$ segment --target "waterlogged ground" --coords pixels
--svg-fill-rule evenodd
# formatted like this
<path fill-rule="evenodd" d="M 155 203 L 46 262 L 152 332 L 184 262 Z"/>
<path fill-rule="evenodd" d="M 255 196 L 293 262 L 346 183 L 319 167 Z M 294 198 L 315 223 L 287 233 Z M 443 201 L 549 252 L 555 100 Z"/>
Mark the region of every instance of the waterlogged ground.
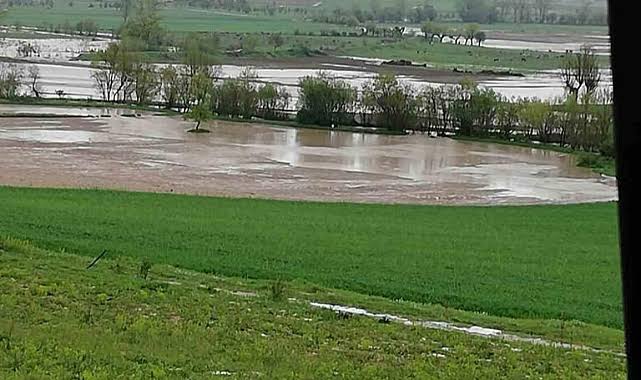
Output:
<path fill-rule="evenodd" d="M 298 96 L 298 81 L 305 76 L 314 75 L 322 70 L 360 89 L 364 83 L 374 79 L 381 67 L 379 63 L 357 57 L 337 59 L 320 59 L 316 62 L 300 65 L 296 62 L 261 66 L 252 66 L 257 76 L 256 83 L 274 83 L 282 86 L 290 95 L 289 109 L 296 109 Z M 90 67 L 88 62 L 76 62 L 72 64 L 37 64 L 41 77 L 40 82 L 44 97 L 57 98 L 56 91 L 62 90 L 65 97 L 84 99 L 88 98 L 99 99 L 100 95 L 96 88 L 92 75 L 94 69 Z M 564 90 L 558 70 L 546 70 L 521 77 L 513 76 L 478 76 L 479 84 L 509 98 L 528 98 L 551 99 L 564 96 Z M 448 70 L 408 69 L 406 73 L 397 75 L 400 81 L 410 84 L 416 89 L 452 84 L 458 84 L 467 74 L 456 74 Z M 246 66 L 222 65 L 220 74 L 222 78 L 236 77 Z M 602 87 L 611 87 L 611 71 L 602 70 Z M 17 63 L 26 71 L 29 64 Z M 405 70 L 402 66 L 399 70 Z"/>
<path fill-rule="evenodd" d="M 16 118 L 0 118 L 0 183 L 11 185 L 114 188 L 119 189 L 304 200 L 443 204 L 566 203 L 602 201 L 616 199 L 615 182 L 576 166 L 572 156 L 549 151 L 484 143 L 460 142 L 445 138 L 432 139 L 424 135 L 392 136 L 267 126 L 255 123 L 212 122 L 210 134 L 190 134 L 185 131 L 194 125 L 177 118 L 147 115 L 135 118 L 121 116 L 99 117 L 109 111 L 84 109 L 96 117 Z"/>

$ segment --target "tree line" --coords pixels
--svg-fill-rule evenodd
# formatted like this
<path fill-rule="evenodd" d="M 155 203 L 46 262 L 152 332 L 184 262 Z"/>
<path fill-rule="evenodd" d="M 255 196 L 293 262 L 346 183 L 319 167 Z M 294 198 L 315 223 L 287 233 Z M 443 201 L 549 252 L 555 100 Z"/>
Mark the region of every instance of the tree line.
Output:
<path fill-rule="evenodd" d="M 318 124 L 328 126 L 343 124 L 369 126 L 405 131 L 409 130 L 429 132 L 440 134 L 453 133 L 465 136 L 490 137 L 528 141 L 535 140 L 544 143 L 555 143 L 577 149 L 612 155 L 612 126 L 611 91 L 604 89 L 594 89 L 577 96 L 570 92 L 565 98 L 546 101 L 535 99 L 508 99 L 489 89 L 480 88 L 472 81 L 467 80 L 457 85 L 446 85 L 439 87 L 426 87 L 419 91 L 411 85 L 401 82 L 392 74 L 381 74 L 360 89 L 354 88 L 348 83 L 320 72 L 317 76 L 304 78 L 300 82 L 299 109 L 296 119 L 303 123 Z"/>
<path fill-rule="evenodd" d="M 352 7 L 338 7 L 331 11 L 320 9 L 311 14 L 314 21 L 346 25 L 362 25 L 369 22 L 385 23 L 394 22 L 405 22 L 420 23 L 437 20 L 446 21 L 460 21 L 470 23 L 493 23 L 497 22 L 554 24 L 575 25 L 607 25 L 607 15 L 605 7 L 594 6 L 590 1 L 578 1 L 574 4 L 562 4 L 556 3 L 551 0 L 460 0 L 456 2 L 456 12 L 439 12 L 429 0 L 415 6 L 408 6 L 407 0 L 398 0 L 393 4 L 383 7 L 380 0 L 370 0 L 369 7 L 362 7 L 355 3 Z"/>
<path fill-rule="evenodd" d="M 599 66 L 594 51 L 586 46 L 581 52 L 567 55 L 560 77 L 567 89 L 567 97 L 548 101 L 533 99 L 508 99 L 489 89 L 479 87 L 472 80 L 464 80 L 460 84 L 418 89 L 401 81 L 392 74 L 382 73 L 359 89 L 322 71 L 315 75 L 301 78 L 298 84 L 298 102 L 295 117 L 299 123 L 329 126 L 346 125 L 376 127 L 390 130 L 434 132 L 438 134 L 454 133 L 466 136 L 493 137 L 511 139 L 532 140 L 612 155 L 612 128 L 611 93 L 598 87 L 600 80 Z M 214 59 L 200 45 L 195 36 L 185 44 L 182 52 L 183 64 L 160 67 L 143 62 L 137 54 L 127 50 L 125 43 L 112 44 L 100 57 L 100 63 L 95 64 L 94 80 L 103 100 L 144 104 L 155 104 L 181 111 L 197 122 L 197 127 L 202 122 L 214 116 L 249 119 L 256 117 L 268 119 L 285 119 L 289 117 L 290 95 L 282 88 L 273 84 L 260 84 L 252 69 L 245 69 L 238 77 L 223 79 L 214 65 Z"/>
<path fill-rule="evenodd" d="M 433 22 L 429 22 L 422 25 L 421 30 L 425 39 L 432 43 L 433 43 L 436 38 L 441 44 L 446 37 L 453 43 L 458 44 L 462 39 L 467 44 L 473 45 L 474 41 L 480 46 L 486 39 L 486 35 L 484 31 L 480 30 L 480 25 L 473 23 L 464 25 L 460 28 L 452 28 Z"/>
<path fill-rule="evenodd" d="M 535 99 L 508 99 L 489 89 L 479 87 L 469 79 L 456 85 L 416 88 L 388 73 L 382 73 L 359 88 L 323 72 L 301 78 L 298 84 L 298 103 L 292 107 L 290 94 L 282 87 L 269 83 L 260 83 L 252 69 L 245 69 L 236 78 L 221 78 L 221 71 L 215 67 L 215 57 L 205 48 L 209 44 L 195 36 L 182 43 L 182 64 L 161 66 L 146 63 L 139 54 L 129 49 L 125 41 L 111 44 L 94 63 L 93 79 L 103 101 L 159 106 L 180 111 L 199 124 L 215 116 L 230 118 L 296 119 L 300 123 L 331 127 L 345 125 L 383 128 L 388 130 L 433 132 L 441 135 L 452 133 L 467 136 L 490 137 L 528 141 L 533 140 L 609 155 L 613 155 L 611 91 L 599 88 L 600 72 L 594 51 L 586 47 L 579 53 L 568 55 L 559 76 L 568 90 L 565 98 L 546 101 Z M 27 87 L 26 94 L 37 97 L 42 95 L 39 72 L 36 65 L 25 70 L 14 64 L 2 63 L 0 67 L 0 98 L 16 98 L 23 95 L 19 89 Z"/>

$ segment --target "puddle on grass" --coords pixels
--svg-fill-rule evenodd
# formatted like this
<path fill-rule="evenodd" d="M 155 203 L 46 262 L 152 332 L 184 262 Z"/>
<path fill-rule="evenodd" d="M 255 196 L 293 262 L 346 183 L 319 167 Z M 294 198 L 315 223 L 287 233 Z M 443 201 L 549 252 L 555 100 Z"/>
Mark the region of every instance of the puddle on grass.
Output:
<path fill-rule="evenodd" d="M 389 314 L 371 312 L 365 309 L 340 305 L 311 302 L 309 303 L 313 307 L 330 310 L 351 315 L 363 316 L 387 321 L 400 323 L 410 326 L 420 326 L 431 329 L 463 333 L 465 334 L 489 338 L 501 339 L 507 341 L 527 343 L 571 350 L 580 350 L 598 353 L 606 353 L 618 356 L 625 357 L 625 354 L 607 350 L 602 350 L 582 345 L 575 345 L 567 343 L 556 342 L 534 337 L 526 337 L 508 333 L 501 330 L 476 326 L 459 326 L 448 322 L 436 321 L 414 320 Z"/>

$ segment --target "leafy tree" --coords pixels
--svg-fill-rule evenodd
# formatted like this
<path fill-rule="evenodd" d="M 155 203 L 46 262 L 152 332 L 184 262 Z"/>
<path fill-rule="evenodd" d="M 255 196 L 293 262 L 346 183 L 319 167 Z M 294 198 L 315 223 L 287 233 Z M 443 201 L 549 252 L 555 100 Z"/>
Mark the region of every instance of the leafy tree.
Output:
<path fill-rule="evenodd" d="M 133 11 L 135 0 L 121 0 L 120 5 L 120 10 L 122 14 L 123 19 L 123 23 L 127 23 L 128 20 Z"/>
<path fill-rule="evenodd" d="M 205 72 L 200 71 L 193 75 L 190 79 L 190 83 L 189 90 L 191 94 L 191 98 L 193 103 L 197 105 L 205 103 L 206 104 L 211 105 L 211 97 L 213 89 L 213 83 L 211 77 Z"/>
<path fill-rule="evenodd" d="M 407 15 L 407 0 L 397 0 L 397 8 L 400 15 L 399 19 L 401 19 L 398 21 L 404 21 Z"/>
<path fill-rule="evenodd" d="M 297 114 L 297 119 L 304 123 L 324 125 L 341 124 L 352 124 L 354 121 L 353 112 L 357 97 L 357 92 L 348 82 L 337 79 L 324 72 L 320 72 L 315 76 L 309 76 L 302 78 L 299 82 L 299 104 L 300 108 Z"/>
<path fill-rule="evenodd" d="M 430 21 L 422 25 L 421 30 L 423 33 L 425 39 L 428 39 L 428 35 L 431 43 L 435 37 L 439 38 L 439 42 L 442 42 L 442 40 L 445 36 L 445 28 L 439 24 Z"/>
<path fill-rule="evenodd" d="M 546 143 L 550 141 L 550 138 L 555 126 L 554 114 L 551 110 L 548 103 L 540 101 L 529 101 L 523 105 L 520 111 L 520 120 L 522 124 L 526 128 L 526 135 L 531 138 L 535 132 L 539 140 Z"/>
<path fill-rule="evenodd" d="M 549 10 L 551 6 L 552 0 L 534 0 L 534 7 L 536 10 L 538 17 L 538 22 L 542 24 L 546 21 Z"/>
<path fill-rule="evenodd" d="M 258 40 L 256 36 L 249 34 L 247 34 L 242 37 L 241 46 L 244 54 L 255 52 L 258 45 Z"/>
<path fill-rule="evenodd" d="M 194 121 L 196 124 L 193 131 L 199 131 L 199 128 L 202 122 L 206 122 L 212 118 L 212 114 L 210 110 L 210 106 L 206 102 L 197 104 L 186 114 L 186 118 Z"/>
<path fill-rule="evenodd" d="M 23 76 L 23 72 L 22 68 L 14 64 L 10 64 L 0 63 L 0 98 L 14 98 L 18 96 L 18 92 L 22 84 Z"/>
<path fill-rule="evenodd" d="M 513 132 L 516 128 L 518 124 L 521 105 L 520 102 L 511 102 L 506 99 L 499 99 L 496 109 L 496 125 L 501 132 L 503 138 L 507 139 L 510 138 Z"/>
<path fill-rule="evenodd" d="M 379 74 L 374 81 L 364 86 L 363 91 L 364 104 L 369 107 L 377 117 L 379 125 L 389 129 L 404 130 L 413 128 L 416 120 L 416 101 L 413 95 L 414 90 L 408 85 L 399 82 L 393 74 Z"/>
<path fill-rule="evenodd" d="M 200 72 L 206 73 L 210 77 L 214 75 L 213 66 L 218 62 L 219 46 L 219 40 L 217 36 L 212 34 L 208 35 L 204 35 L 196 33 L 190 33 L 183 42 L 182 47 L 182 60 L 188 70 L 188 75 L 193 76 Z"/>
<path fill-rule="evenodd" d="M 493 128 L 499 101 L 497 94 L 491 89 L 481 89 L 477 88 L 471 93 L 470 102 L 470 112 L 472 120 L 472 134 L 485 135 Z"/>
<path fill-rule="evenodd" d="M 133 16 L 128 16 L 128 21 L 122 25 L 121 34 L 122 37 L 141 41 L 147 48 L 156 48 L 162 45 L 166 33 L 160 24 L 161 18 L 158 12 L 158 5 L 157 0 L 137 0 Z"/>
<path fill-rule="evenodd" d="M 423 34 L 425 39 L 427 40 L 429 36 L 431 42 L 431 39 L 432 41 L 434 35 L 433 32 L 433 23 L 429 22 L 425 22 L 421 27 L 421 31 Z"/>
<path fill-rule="evenodd" d="M 280 118 L 280 111 L 286 109 L 289 103 L 289 95 L 286 90 L 280 88 L 276 85 L 268 83 L 259 88 L 257 95 L 258 114 L 262 117 L 267 119 Z"/>

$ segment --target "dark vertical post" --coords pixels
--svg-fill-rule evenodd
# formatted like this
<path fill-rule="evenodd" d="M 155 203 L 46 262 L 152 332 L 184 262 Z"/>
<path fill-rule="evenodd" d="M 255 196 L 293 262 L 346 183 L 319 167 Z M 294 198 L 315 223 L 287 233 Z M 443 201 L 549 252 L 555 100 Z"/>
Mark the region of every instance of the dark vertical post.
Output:
<path fill-rule="evenodd" d="M 641 154 L 641 103 L 638 95 L 641 88 L 641 65 L 638 58 L 638 51 L 630 43 L 640 22 L 637 1 L 621 0 L 608 0 L 609 26 L 611 42 L 611 56 L 614 90 L 615 145 L 616 151 L 617 178 L 619 195 L 619 225 L 622 277 L 625 315 L 624 320 L 629 379 L 641 379 L 641 358 L 639 354 L 639 329 L 641 318 L 634 303 L 641 275 L 639 268 L 641 253 L 639 249 L 641 234 L 638 226 L 641 225 L 641 182 L 641 169 L 638 165 L 638 159 Z"/>

